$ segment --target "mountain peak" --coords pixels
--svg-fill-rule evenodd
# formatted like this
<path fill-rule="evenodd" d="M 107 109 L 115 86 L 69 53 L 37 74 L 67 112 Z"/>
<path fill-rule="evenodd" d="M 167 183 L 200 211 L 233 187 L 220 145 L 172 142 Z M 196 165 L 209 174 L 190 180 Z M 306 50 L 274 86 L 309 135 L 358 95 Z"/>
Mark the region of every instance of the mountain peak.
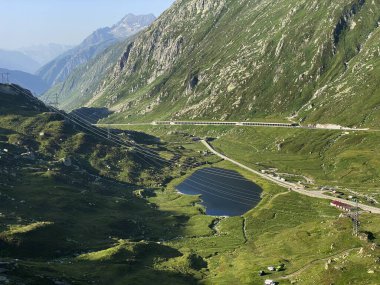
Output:
<path fill-rule="evenodd" d="M 118 23 L 111 27 L 111 34 L 118 38 L 124 38 L 150 25 L 156 18 L 153 14 L 141 15 L 135 15 L 131 13 L 129 13 L 118 22 Z"/>

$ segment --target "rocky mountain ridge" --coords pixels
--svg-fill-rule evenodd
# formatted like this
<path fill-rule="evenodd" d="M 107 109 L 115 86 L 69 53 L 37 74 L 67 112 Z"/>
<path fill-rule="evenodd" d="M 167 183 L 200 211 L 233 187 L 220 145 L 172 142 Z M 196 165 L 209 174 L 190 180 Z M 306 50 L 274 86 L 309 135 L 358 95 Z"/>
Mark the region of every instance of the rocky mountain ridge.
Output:
<path fill-rule="evenodd" d="M 48 43 L 50 44 L 45 44 L 23 47 L 18 50 L 34 60 L 40 64 L 40 67 L 45 64 L 72 48 L 74 46 L 52 43 Z"/>
<path fill-rule="evenodd" d="M 0 68 L 2 68 L 12 70 L 18 70 L 29 73 L 34 73 L 40 67 L 39 63 L 34 60 L 23 53 L 19 51 L 0 50 Z"/>
<path fill-rule="evenodd" d="M 83 41 L 80 45 L 70 50 L 44 66 L 36 73 L 46 81 L 50 86 L 65 80 L 72 71 L 79 66 L 86 63 L 104 50 L 116 43 L 140 31 L 150 25 L 155 20 L 155 16 L 151 14 L 147 15 L 136 16 L 132 14 L 128 14 L 119 22 L 113 26 L 102 28 L 97 30 L 85 39 Z"/>
<path fill-rule="evenodd" d="M 10 70 L 2 68 L 0 68 L 0 73 L 8 73 L 9 77 L 9 81 L 16 84 L 28 89 L 38 96 L 43 94 L 49 88 L 47 84 L 41 79 L 39 77 L 32 74 L 16 70 Z"/>

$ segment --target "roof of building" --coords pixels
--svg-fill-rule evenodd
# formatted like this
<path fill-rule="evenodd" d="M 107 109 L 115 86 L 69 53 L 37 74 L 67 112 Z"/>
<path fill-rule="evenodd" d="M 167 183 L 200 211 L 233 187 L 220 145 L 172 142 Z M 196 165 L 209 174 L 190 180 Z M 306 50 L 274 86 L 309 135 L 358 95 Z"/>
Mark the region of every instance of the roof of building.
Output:
<path fill-rule="evenodd" d="M 331 204 L 333 204 L 335 206 L 341 207 L 345 208 L 350 209 L 353 207 L 345 203 L 338 201 L 334 200 L 336 201 L 332 201 Z"/>

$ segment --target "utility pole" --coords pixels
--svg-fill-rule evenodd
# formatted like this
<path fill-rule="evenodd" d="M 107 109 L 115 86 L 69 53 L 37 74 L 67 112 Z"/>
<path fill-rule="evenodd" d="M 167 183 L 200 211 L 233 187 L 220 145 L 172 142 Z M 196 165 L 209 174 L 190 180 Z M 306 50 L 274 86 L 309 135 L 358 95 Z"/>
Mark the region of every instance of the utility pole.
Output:
<path fill-rule="evenodd" d="M 1 83 L 5 84 L 9 84 L 9 77 L 10 73 L 6 72 L 8 73 L 1 73 L 2 80 Z"/>
<path fill-rule="evenodd" d="M 357 237 L 359 234 L 359 213 L 358 200 L 357 198 L 355 199 L 356 205 L 354 212 L 352 216 L 353 226 L 353 235 Z"/>
<path fill-rule="evenodd" d="M 58 110 L 59 104 L 59 100 L 58 93 L 56 93 L 55 96 L 55 100 L 54 105 L 55 103 L 55 108 L 57 108 Z"/>
<path fill-rule="evenodd" d="M 48 103 L 48 104 L 57 109 L 58 109 L 59 105 L 59 98 L 58 93 L 55 93 L 54 98 L 53 100 Z"/>

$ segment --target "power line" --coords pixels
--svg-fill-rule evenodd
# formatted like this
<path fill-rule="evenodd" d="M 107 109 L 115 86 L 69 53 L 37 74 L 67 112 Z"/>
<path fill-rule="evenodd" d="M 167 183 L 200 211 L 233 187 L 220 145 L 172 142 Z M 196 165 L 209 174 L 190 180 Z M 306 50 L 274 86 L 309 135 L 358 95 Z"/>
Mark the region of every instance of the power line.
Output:
<path fill-rule="evenodd" d="M 211 192 L 203 189 L 202 191 L 211 195 L 226 199 L 226 200 L 230 200 L 234 202 L 246 205 L 250 205 L 248 204 L 243 202 L 235 199 L 244 199 L 245 201 L 250 200 L 253 202 L 256 201 L 258 202 L 262 199 L 252 199 L 252 197 L 249 197 L 237 195 L 220 190 L 215 189 L 211 189 L 211 188 L 196 182 L 189 178 L 188 179 L 192 181 L 196 184 L 200 185 L 209 189 L 213 190 L 214 192 Z M 214 193 L 216 192 L 225 195 L 232 197 L 233 198 L 224 197 Z M 109 139 L 110 140 L 120 145 L 122 145 L 120 142 Z M 102 137 L 104 138 L 108 138 L 107 137 L 103 135 Z M 193 188 L 200 189 L 198 188 L 197 188 L 192 185 Z M 56 111 L 60 112 L 59 110 Z"/>
<path fill-rule="evenodd" d="M 234 186 L 228 187 L 228 188 L 217 183 L 216 181 L 205 178 L 203 178 L 209 181 L 209 182 L 206 181 L 202 179 L 199 179 L 193 176 L 193 177 L 187 179 L 194 182 L 195 183 L 197 183 L 193 180 L 200 181 L 201 181 L 208 185 L 212 185 L 217 187 L 218 188 L 223 189 L 228 191 L 233 189 L 238 190 L 240 190 L 238 195 L 237 193 L 236 195 L 241 196 L 246 199 L 257 199 L 259 195 L 258 195 L 253 192 L 248 191 L 247 189 L 238 188 L 232 187 Z"/>
<path fill-rule="evenodd" d="M 217 196 L 221 198 L 223 198 L 222 196 L 215 194 L 215 192 L 216 192 L 233 197 L 234 202 L 240 203 L 242 202 L 235 199 L 241 199 L 255 201 L 259 201 L 262 199 L 251 199 L 254 197 L 250 197 L 238 195 L 224 191 L 208 187 L 201 183 L 196 182 L 190 178 L 188 178 L 189 180 L 194 182 L 194 183 L 214 191 L 214 195 L 208 191 L 203 189 L 202 191 L 211 195 Z M 119 145 L 123 146 L 123 145 L 120 141 L 116 141 L 106 136 L 106 133 L 102 133 L 101 136 L 110 140 Z M 90 126 L 94 129 L 98 129 L 96 127 L 92 126 Z M 57 112 L 63 113 L 61 111 L 57 110 Z M 226 198 L 227 200 L 231 200 L 231 198 Z M 197 181 L 200 181 L 205 182 L 201 179 Z M 170 162 L 164 161 L 168 164 Z M 151 155 L 155 156 L 157 155 L 153 154 Z M 246 205 L 248 205 L 245 203 L 241 203 Z M 246 180 L 244 181 L 248 181 L 250 180 Z M 195 188 L 194 186 L 191 187 Z M 64 115 L 68 116 L 65 114 L 64 114 Z M 147 154 L 142 154 L 145 155 Z"/>
<path fill-rule="evenodd" d="M 112 141 L 117 144 L 123 146 L 123 143 L 127 143 L 118 137 L 113 135 L 113 136 L 110 135 L 109 131 L 103 131 L 94 126 L 90 124 L 88 126 L 87 124 L 87 129 L 91 128 L 95 130 L 99 133 L 100 132 L 102 136 L 102 138 L 106 138 L 111 141 Z M 215 171 L 208 172 L 208 169 L 202 169 L 200 171 L 214 175 L 222 176 L 225 178 L 229 178 L 238 179 L 247 182 L 252 182 L 248 180 L 243 178 L 243 177 L 231 174 L 231 172 L 223 171 L 217 171 L 217 169 L 215 169 L 217 173 L 213 172 Z M 143 148 L 139 147 L 145 151 L 141 155 L 147 156 L 154 159 L 154 160 L 150 159 L 154 162 L 159 163 L 155 160 L 158 160 L 170 165 L 174 164 L 169 162 L 165 160 L 164 160 L 156 154 L 146 150 L 145 148 Z M 196 180 L 201 181 L 205 184 L 210 184 L 209 179 L 206 179 L 209 181 L 204 181 L 201 177 Z M 84 119 L 76 114 L 71 114 L 74 116 L 89 123 L 91 123 L 85 120 L 87 119 Z M 246 199 L 253 198 L 251 197 L 244 197 Z M 187 166 L 191 166 L 193 165 L 185 164 Z M 130 142 L 127 146 L 131 146 Z M 116 137 L 116 140 L 112 138 L 113 137 Z M 204 186 L 208 189 L 210 187 Z M 140 151 L 136 150 L 138 151 L 136 152 L 142 152 Z M 223 193 L 226 194 L 226 192 Z M 161 166 L 163 165 L 158 165 Z M 229 175 L 226 174 L 228 173 Z"/>
<path fill-rule="evenodd" d="M 58 110 L 59 109 L 55 109 L 55 112 L 58 113 L 69 120 L 75 124 L 76 124 L 85 129 L 93 134 L 97 135 L 97 136 L 107 140 L 116 144 L 122 147 L 130 148 L 134 146 L 129 144 L 124 144 L 111 138 L 108 138 L 106 134 L 103 133 L 98 131 L 97 128 L 91 128 L 91 126 L 85 124 L 79 121 L 74 118 L 74 119 L 63 112 Z M 155 167 L 153 165 L 144 158 L 139 156 L 138 152 L 137 154 L 136 152 L 135 154 L 140 157 L 141 160 L 153 167 Z"/>
<path fill-rule="evenodd" d="M 140 150 L 136 152 L 140 152 L 143 155 L 147 157 L 154 157 L 155 159 L 154 154 L 153 154 L 146 149 L 134 143 L 123 140 L 116 136 L 111 133 L 107 133 L 107 131 L 103 131 L 103 130 L 94 126 L 88 121 L 84 119 L 76 114 L 71 114 L 69 115 L 64 112 L 57 109 L 53 110 L 59 113 L 66 118 L 72 121 L 76 124 L 80 125 L 91 132 L 99 135 L 100 134 L 102 138 L 117 144 L 120 146 L 131 148 L 139 149 Z M 163 159 L 159 157 L 162 161 Z M 158 157 L 157 154 L 156 157 Z"/>
<path fill-rule="evenodd" d="M 195 189 L 203 192 L 216 197 L 227 200 L 244 205 L 248 206 L 252 206 L 252 204 L 250 204 L 237 200 L 233 199 L 235 198 L 224 197 L 226 196 L 221 196 L 212 192 L 202 189 L 202 190 L 196 187 L 193 186 L 191 187 Z"/>
<path fill-rule="evenodd" d="M 79 119 L 80 121 L 85 122 L 87 127 L 95 130 L 107 136 L 109 135 L 110 136 L 109 140 L 113 141 L 117 141 L 118 143 L 127 144 L 128 147 L 134 147 L 138 149 L 142 153 L 146 156 L 149 156 L 166 163 L 171 164 L 170 163 L 156 154 L 151 152 L 151 151 L 135 143 L 124 140 L 123 140 L 119 137 L 115 135 L 110 132 L 105 131 L 102 129 L 92 125 L 91 122 L 76 114 L 72 114 L 70 115 L 64 114 L 67 116 L 73 116 Z"/>
<path fill-rule="evenodd" d="M 215 176 L 231 178 L 231 179 L 238 180 L 246 182 L 250 182 L 252 181 L 243 177 L 245 176 L 237 176 L 233 174 L 227 174 L 227 173 L 223 171 L 219 171 L 219 169 L 217 168 L 212 167 L 205 169 L 201 169 L 202 171 L 210 174 Z"/>
<path fill-rule="evenodd" d="M 191 178 L 187 178 L 186 181 L 182 182 L 182 184 L 188 184 L 190 188 L 195 188 L 193 184 L 189 183 L 190 182 L 191 182 L 202 187 L 202 189 L 196 188 L 197 189 L 202 192 L 206 191 L 204 190 L 205 188 L 224 195 L 229 196 L 238 200 L 241 200 L 249 202 L 258 202 L 263 200 L 257 197 L 256 199 L 251 197 L 248 197 L 244 195 L 241 195 L 225 191 L 222 190 L 217 188 L 211 187 L 209 187 L 201 183 L 199 183 L 195 181 Z"/>
<path fill-rule="evenodd" d="M 148 164 L 154 167 L 152 164 L 145 159 L 146 158 L 158 164 L 157 160 L 161 161 L 161 165 L 158 165 L 161 167 L 165 164 L 173 165 L 173 163 L 162 158 L 158 155 L 145 148 L 138 145 L 138 144 L 127 141 L 122 140 L 117 136 L 113 135 L 110 130 L 104 131 L 94 126 L 88 121 L 82 117 L 76 114 L 71 114 L 69 115 L 55 107 L 51 106 L 51 110 L 61 115 L 69 120 L 75 124 L 100 137 L 116 144 L 123 147 L 132 148 L 138 153 L 145 157 L 145 158 L 140 158 Z M 256 201 L 260 201 L 260 199 L 256 200 L 243 194 L 239 195 L 217 189 L 211 188 L 204 185 L 206 184 L 210 185 L 210 182 L 206 182 L 199 177 L 198 181 L 204 182 L 204 184 L 195 182 L 196 184 L 203 186 L 209 189 L 213 190 L 213 193 L 203 189 L 202 191 L 206 193 L 239 203 L 249 205 L 239 200 L 242 199 Z M 230 172 L 214 169 L 214 171 L 203 170 L 203 172 L 210 173 L 221 176 L 226 177 L 237 179 L 245 181 L 250 181 L 247 179 L 242 179 L 242 177 L 235 175 Z M 225 195 L 232 197 L 233 198 L 224 197 L 214 193 L 216 192 Z M 32 96 L 34 100 L 40 102 L 38 99 Z M 188 166 L 192 166 L 194 165 L 188 164 L 183 164 Z M 23 89 L 19 91 L 24 92 Z M 191 178 L 189 180 L 194 182 Z M 193 185 L 191 186 L 196 189 Z"/>
<path fill-rule="evenodd" d="M 134 146 L 136 152 L 142 153 L 142 151 L 138 149 L 140 148 L 148 153 L 141 154 L 145 156 L 150 156 L 162 160 L 166 163 L 170 164 L 171 163 L 163 159 L 156 154 L 151 152 L 144 148 L 133 143 L 124 141 L 117 137 L 116 141 L 111 134 L 108 136 L 103 132 L 99 129 L 91 125 L 87 124 L 83 122 L 83 118 L 79 117 L 79 119 L 72 116 L 68 116 L 65 112 L 61 111 L 54 107 L 50 107 L 52 111 L 57 113 L 68 119 L 75 124 L 81 127 L 98 136 L 114 143 L 121 146 L 128 147 Z M 250 198 L 241 195 L 237 195 L 233 193 L 228 193 L 219 189 L 218 191 L 213 188 L 213 193 L 203 189 L 202 192 L 228 200 L 249 206 L 253 206 L 239 200 L 244 199 Z M 225 177 L 230 176 L 226 174 L 230 174 L 231 178 L 238 179 L 238 176 L 232 174 L 226 171 L 218 170 L 215 167 L 214 171 L 210 171 L 215 175 L 217 175 Z M 31 95 L 20 89 L 16 88 L 17 89 L 33 99 L 40 103 L 38 99 Z M 359 223 L 357 223 L 356 226 L 356 233 L 358 233 Z M 358 222 L 358 211 L 354 220 Z M 238 180 L 250 181 L 247 179 L 240 179 Z M 192 188 L 199 189 L 193 185 L 192 184 Z M 205 186 L 200 183 L 195 183 L 202 186 Z M 224 195 L 222 196 L 215 193 L 220 193 Z M 256 200 L 250 200 L 253 201 L 260 201 L 260 199 Z M 225 197 L 226 195 L 232 198 Z M 208 171 L 202 170 L 206 173 Z M 202 179 L 198 180 L 204 182 Z M 211 189 L 210 187 L 207 188 Z"/>
<path fill-rule="evenodd" d="M 74 116 L 82 121 L 86 122 L 87 125 L 92 128 L 96 129 L 98 131 L 108 135 L 112 138 L 118 141 L 124 143 L 128 141 L 123 140 L 119 137 L 118 136 L 108 132 L 109 126 L 107 126 L 107 131 L 103 131 L 103 129 L 97 127 L 92 124 L 91 120 L 92 120 L 91 116 L 89 116 L 78 110 L 76 110 L 70 114 L 68 115 L 70 116 Z M 164 159 L 155 153 L 148 149 L 133 143 L 130 143 L 135 147 L 139 148 L 142 152 L 155 160 L 162 161 L 160 162 L 169 165 L 173 165 L 173 163 Z M 219 169 L 219 173 L 216 168 L 214 170 L 218 173 L 214 173 L 214 171 L 210 171 L 210 174 L 216 175 L 230 177 L 238 180 L 247 181 L 251 182 L 251 181 L 241 176 L 234 175 L 233 173 Z M 185 163 L 181 165 L 183 166 L 192 167 L 193 165 Z M 204 172 L 209 172 L 207 168 L 207 170 L 203 169 Z"/>
<path fill-rule="evenodd" d="M 109 129 L 105 132 L 90 124 L 86 124 L 82 121 L 88 122 L 80 116 L 73 114 L 69 115 L 62 111 L 52 106 L 52 110 L 60 114 L 64 117 L 69 119 L 69 120 L 83 128 L 104 139 L 106 139 L 120 146 L 129 147 L 134 147 L 137 145 L 121 140 L 118 136 L 115 140 L 111 134 Z M 152 159 L 157 159 L 165 163 L 169 164 L 171 163 L 163 159 L 156 154 L 148 151 L 144 148 L 137 146 L 138 148 L 137 152 L 142 154 L 145 158 L 141 158 L 143 161 L 153 167 L 155 167 L 145 159 L 147 157 L 152 161 L 158 163 Z M 204 184 L 210 184 L 210 182 L 205 181 L 201 178 L 196 180 L 204 183 L 203 186 L 210 189 L 212 189 L 208 187 Z M 237 198 L 251 199 L 254 197 L 248 197 L 244 196 L 244 197 L 236 195 L 235 196 Z M 222 193 L 226 195 L 235 195 L 228 192 L 222 191 Z M 228 172 L 223 171 L 223 176 L 226 177 Z M 202 185 L 201 183 L 195 182 L 193 179 L 192 181 L 197 184 Z M 161 167 L 163 165 L 157 165 Z M 205 169 L 204 172 L 208 172 Z M 243 179 L 245 181 L 249 180 Z M 214 175 L 217 173 L 213 173 Z"/>
<path fill-rule="evenodd" d="M 124 140 L 123 143 L 122 143 L 111 138 L 109 140 L 105 134 L 99 131 L 101 130 L 97 128 L 91 125 L 92 124 L 87 124 L 83 122 L 83 119 L 77 119 L 72 117 L 74 116 L 70 116 L 64 112 L 52 106 L 50 106 L 51 111 L 55 112 L 55 113 L 59 114 L 76 125 L 80 126 L 80 127 L 85 129 L 93 134 L 97 135 L 97 136 L 107 140 L 116 144 L 120 146 L 129 148 L 135 146 L 130 143 L 126 145 Z M 31 96 L 23 90 L 15 86 L 15 90 L 16 89 L 39 103 L 40 103 L 39 99 L 33 96 Z M 154 167 L 152 164 L 142 157 L 140 157 L 138 153 L 135 153 L 135 155 L 139 156 L 142 161 L 153 167 Z M 146 153 L 142 155 L 146 156 Z"/>
<path fill-rule="evenodd" d="M 74 113 L 78 113 L 85 117 L 89 118 L 91 121 L 89 122 L 94 122 L 93 124 L 98 122 L 101 118 L 102 117 L 98 116 L 93 112 L 87 112 L 85 108 L 80 108 L 72 111 L 71 114 Z"/>

